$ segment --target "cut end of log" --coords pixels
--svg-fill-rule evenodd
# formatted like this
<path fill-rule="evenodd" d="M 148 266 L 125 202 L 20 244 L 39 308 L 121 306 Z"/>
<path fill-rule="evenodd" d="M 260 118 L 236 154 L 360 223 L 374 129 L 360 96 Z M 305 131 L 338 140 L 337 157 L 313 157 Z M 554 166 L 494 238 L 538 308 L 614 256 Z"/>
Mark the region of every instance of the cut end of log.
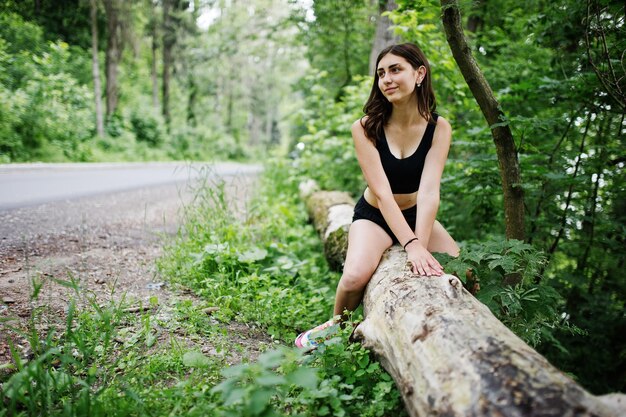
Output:
<path fill-rule="evenodd" d="M 302 199 L 306 199 L 310 196 L 315 192 L 319 190 L 319 186 L 315 180 L 309 179 L 304 181 L 299 184 L 299 192 Z"/>
<path fill-rule="evenodd" d="M 608 395 L 599 396 L 598 398 L 606 407 L 610 409 L 613 414 L 611 417 L 621 417 L 626 416 L 626 394 L 618 393 L 606 394 Z"/>

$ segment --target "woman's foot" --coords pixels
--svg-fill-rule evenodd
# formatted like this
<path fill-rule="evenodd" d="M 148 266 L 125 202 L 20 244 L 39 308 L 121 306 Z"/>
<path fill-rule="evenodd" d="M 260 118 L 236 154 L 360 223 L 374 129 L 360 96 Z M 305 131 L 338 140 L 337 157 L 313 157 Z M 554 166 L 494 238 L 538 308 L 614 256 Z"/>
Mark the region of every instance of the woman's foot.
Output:
<path fill-rule="evenodd" d="M 300 334 L 295 341 L 295 345 L 299 348 L 310 350 L 314 349 L 322 342 L 329 339 L 329 336 L 333 335 L 339 327 L 339 323 L 337 319 L 333 318 L 307 331 Z"/>

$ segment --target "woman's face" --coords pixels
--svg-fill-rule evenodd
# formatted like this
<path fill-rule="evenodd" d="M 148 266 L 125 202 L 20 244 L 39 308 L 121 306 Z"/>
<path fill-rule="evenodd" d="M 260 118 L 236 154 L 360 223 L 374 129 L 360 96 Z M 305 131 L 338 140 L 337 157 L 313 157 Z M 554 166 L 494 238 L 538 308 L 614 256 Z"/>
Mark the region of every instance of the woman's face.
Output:
<path fill-rule="evenodd" d="M 421 83 L 425 74 L 425 67 L 421 66 L 416 70 L 411 65 L 405 58 L 389 53 L 380 60 L 377 67 L 378 83 L 379 88 L 388 101 L 392 102 L 398 102 L 412 97 L 417 83 Z"/>

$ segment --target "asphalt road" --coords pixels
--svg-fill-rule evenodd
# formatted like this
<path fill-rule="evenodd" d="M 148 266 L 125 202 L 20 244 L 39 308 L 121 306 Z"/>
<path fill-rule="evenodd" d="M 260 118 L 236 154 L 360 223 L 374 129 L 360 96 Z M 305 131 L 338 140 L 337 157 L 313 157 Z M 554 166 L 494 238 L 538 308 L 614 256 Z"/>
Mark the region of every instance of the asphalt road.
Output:
<path fill-rule="evenodd" d="M 86 163 L 76 164 L 34 164 L 0 165 L 0 211 L 36 205 L 62 200 L 70 200 L 82 197 L 135 189 L 158 186 L 175 183 L 185 183 L 209 176 L 229 176 L 259 172 L 261 168 L 257 165 L 247 165 L 234 163 L 202 164 L 173 163 L 122 163 L 90 164 Z"/>
<path fill-rule="evenodd" d="M 191 299 L 189 294 L 181 294 L 171 287 L 155 263 L 178 238 L 189 216 L 195 216 L 197 206 L 210 210 L 216 196 L 226 203 L 235 215 L 247 216 L 249 198 L 254 197 L 261 166 L 220 162 L 214 165 L 162 163 L 149 164 L 0 165 L 0 365 L 12 361 L 15 353 L 9 347 L 8 336 L 23 358 L 33 353 L 22 333 L 5 333 L 2 324 L 9 321 L 26 335 L 30 317 L 36 317 L 37 326 L 44 323 L 46 328 L 65 328 L 65 312 L 73 299 L 81 309 L 94 304 L 140 306 L 152 305 L 154 299 L 158 300 L 160 321 L 181 298 Z M 237 345 L 249 346 L 238 358 L 227 359 L 235 362 L 258 355 L 261 346 L 271 343 L 271 339 L 262 333 L 242 332 L 229 324 L 227 334 L 234 335 Z M 217 352 L 210 341 L 202 341 L 201 351 Z M 80 293 L 59 283 L 68 280 L 78 283 Z M 38 282 L 41 286 L 34 298 L 33 282 Z M 169 348 L 169 334 L 159 339 L 167 341 L 163 349 Z"/>
<path fill-rule="evenodd" d="M 171 233 L 178 228 L 182 208 L 192 201 L 198 188 L 204 184 L 210 187 L 220 181 L 227 183 L 233 196 L 237 196 L 237 188 L 243 189 L 242 180 L 256 177 L 261 170 L 259 165 L 233 163 L 201 164 L 167 163 L 134 163 L 130 164 L 66 164 L 0 165 L 0 271 L 4 260 L 64 250 L 63 242 L 81 240 L 86 236 L 121 236 L 125 239 L 134 238 L 147 230 Z"/>

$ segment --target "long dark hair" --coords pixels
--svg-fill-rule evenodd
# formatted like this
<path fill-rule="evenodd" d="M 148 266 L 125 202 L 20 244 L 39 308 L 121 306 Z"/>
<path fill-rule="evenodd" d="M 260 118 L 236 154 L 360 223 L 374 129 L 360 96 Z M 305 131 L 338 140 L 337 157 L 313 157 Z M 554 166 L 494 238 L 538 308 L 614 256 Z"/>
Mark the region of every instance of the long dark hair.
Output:
<path fill-rule="evenodd" d="M 430 66 L 424 54 L 417 45 L 410 43 L 404 43 L 390 46 L 384 49 L 378 56 L 376 62 L 376 68 L 383 57 L 388 54 L 396 55 L 403 58 L 416 70 L 421 66 L 426 67 L 426 74 L 421 83 L 421 86 L 415 88 L 415 92 L 417 99 L 417 109 L 420 115 L 425 118 L 428 122 L 432 122 L 430 113 L 436 111 L 436 100 L 434 91 L 432 86 Z M 363 110 L 367 118 L 361 119 L 361 123 L 365 131 L 366 137 L 376 144 L 377 138 L 383 137 L 384 132 L 384 128 L 390 118 L 392 110 L 392 104 L 385 98 L 378 85 L 379 79 L 378 72 L 375 70 L 374 82 L 368 100 L 364 106 Z"/>

